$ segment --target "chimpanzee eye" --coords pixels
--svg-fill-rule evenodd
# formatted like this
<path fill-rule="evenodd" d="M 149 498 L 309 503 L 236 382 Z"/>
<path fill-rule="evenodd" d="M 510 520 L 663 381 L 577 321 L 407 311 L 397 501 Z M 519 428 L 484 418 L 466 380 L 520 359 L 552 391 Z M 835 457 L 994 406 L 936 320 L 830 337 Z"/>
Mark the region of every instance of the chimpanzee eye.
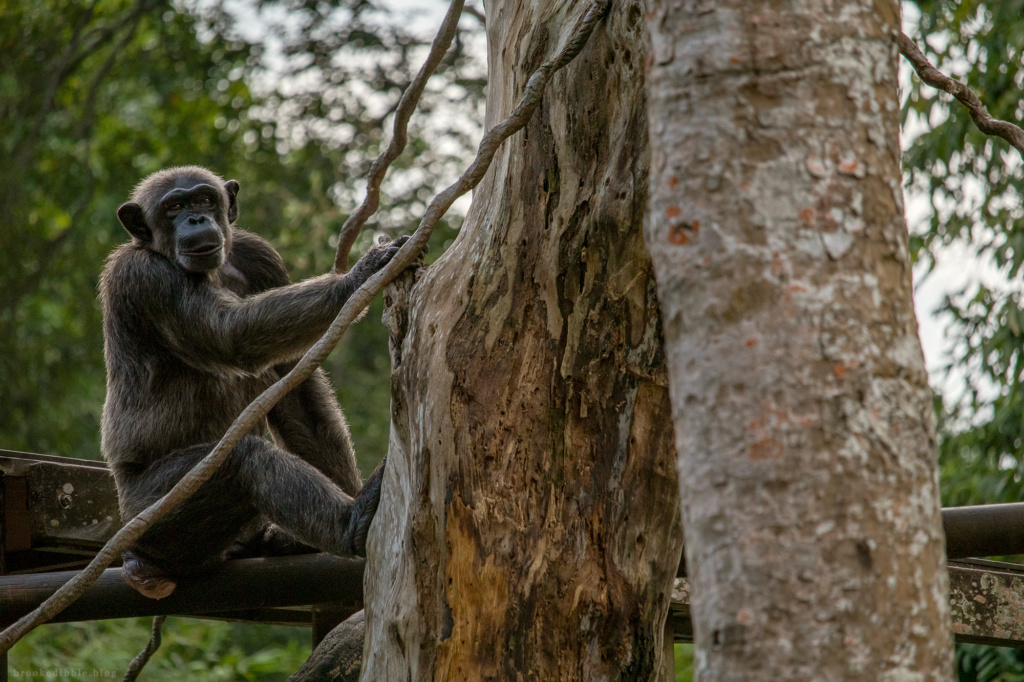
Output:
<path fill-rule="evenodd" d="M 211 206 L 211 200 L 209 196 L 202 196 L 199 200 L 199 205 L 205 207 Z"/>
<path fill-rule="evenodd" d="M 171 203 L 167 206 L 167 210 L 172 212 L 176 212 L 181 210 L 182 206 L 180 202 L 176 201 Z"/>

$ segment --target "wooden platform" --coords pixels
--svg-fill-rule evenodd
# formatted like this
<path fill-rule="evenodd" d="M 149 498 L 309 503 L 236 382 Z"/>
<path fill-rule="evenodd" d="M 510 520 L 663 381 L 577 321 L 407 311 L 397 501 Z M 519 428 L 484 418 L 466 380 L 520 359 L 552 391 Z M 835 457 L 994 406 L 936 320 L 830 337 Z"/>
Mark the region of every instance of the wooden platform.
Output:
<path fill-rule="evenodd" d="M 8 624 L 35 606 L 83 566 L 120 526 L 116 494 L 111 476 L 104 463 L 0 450 L 0 627 Z M 112 569 L 77 603 L 56 620 L 71 621 L 167 614 L 313 627 L 315 643 L 338 622 L 362 606 L 362 561 L 319 555 L 294 557 L 236 560 L 219 572 L 179 587 L 178 593 L 158 602 L 138 595 L 121 581 L 119 570 Z M 1024 565 L 968 559 L 950 562 L 951 600 L 956 640 L 1024 647 Z M 689 614 L 689 588 L 685 578 L 678 578 L 674 592 L 668 626 L 675 641 L 692 641 Z"/>
<path fill-rule="evenodd" d="M 0 573 L 16 574 L 84 567 L 95 553 L 120 527 L 117 498 L 112 478 L 104 463 L 0 450 L 0 537 L 4 538 L 0 558 Z"/>
<path fill-rule="evenodd" d="M 0 627 L 5 627 L 36 606 L 84 566 L 121 526 L 113 478 L 103 462 L 0 450 Z M 250 559 L 231 562 L 224 570 L 182 586 L 168 599 L 157 601 L 144 598 L 121 581 L 119 568 L 108 569 L 100 580 L 81 599 L 56 618 L 57 622 L 168 614 L 246 622 L 297 625 L 311 628 L 314 646 L 340 621 L 362 608 L 362 560 L 316 555 L 267 559 Z M 0 682 L 7 681 L 6 655 L 0 655 Z"/>

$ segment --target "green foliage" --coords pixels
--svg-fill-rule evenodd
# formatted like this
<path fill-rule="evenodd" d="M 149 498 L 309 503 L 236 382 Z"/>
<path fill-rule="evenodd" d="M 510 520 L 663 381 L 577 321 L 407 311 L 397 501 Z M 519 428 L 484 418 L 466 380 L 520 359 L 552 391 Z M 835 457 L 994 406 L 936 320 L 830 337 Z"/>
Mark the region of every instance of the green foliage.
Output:
<path fill-rule="evenodd" d="M 969 644 L 957 645 L 956 658 L 956 670 L 959 682 L 1024 682 L 1024 651 L 1000 647 Z"/>
<path fill-rule="evenodd" d="M 958 104 L 949 107 L 950 98 L 921 83 L 915 76 L 904 114 L 915 113 L 931 128 L 913 141 L 904 158 L 909 184 L 929 198 L 931 209 L 929 230 L 915 240 L 919 258 L 932 259 L 937 248 L 959 241 L 976 240 L 977 249 L 1016 276 L 1024 259 L 1021 198 L 1017 188 L 1021 173 L 1017 152 L 999 138 L 989 138 L 975 127 L 967 111 Z M 959 78 L 979 93 L 992 115 L 1014 121 L 1020 116 L 1021 56 L 1024 50 L 1024 1 L 1004 0 L 993 2 L 930 0 L 913 3 L 921 9 L 916 38 L 932 62 L 942 71 Z"/>
<path fill-rule="evenodd" d="M 673 648 L 674 652 L 675 676 L 675 682 L 691 682 L 694 677 L 694 648 L 692 644 L 675 644 Z"/>
<path fill-rule="evenodd" d="M 141 174 L 160 165 L 187 158 L 216 167 L 224 166 L 231 144 L 216 124 L 220 118 L 238 119 L 251 104 L 245 84 L 229 76 L 253 54 L 250 46 L 216 39 L 197 47 L 194 18 L 147 3 L 111 2 L 92 3 L 26 2 L 5 3 L 0 11 L 0 140 L 5 161 L 0 167 L 0 325 L 9 332 L 0 335 L 0 442 L 5 447 L 91 458 L 98 458 L 98 425 L 104 390 L 100 318 L 95 295 L 98 275 L 107 252 L 124 238 L 114 212 Z M 149 70 L 156 64 L 163 69 L 159 79 Z M 223 81 L 229 85 L 222 91 L 213 86 Z"/>
<path fill-rule="evenodd" d="M 168 165 L 200 163 L 242 184 L 240 226 L 264 235 L 280 250 L 294 280 L 322 273 L 332 266 L 338 229 L 362 196 L 362 178 L 381 148 L 394 106 L 425 53 L 424 36 L 413 35 L 376 3 L 359 0 L 251 0 L 250 12 L 263 12 L 263 34 L 242 33 L 235 2 L 172 3 L 156 0 L 101 0 L 69 3 L 58 0 L 10 0 L 0 3 L 0 317 L 0 447 L 94 459 L 99 457 L 99 421 L 105 389 L 100 312 L 96 300 L 97 279 L 108 251 L 127 239 L 114 214 L 142 176 Z M 409 147 L 384 186 L 381 211 L 355 246 L 354 258 L 380 233 L 411 232 L 434 190 L 455 179 L 477 130 L 483 83 L 482 68 L 467 55 L 463 34 L 444 62 L 411 126 Z M 165 624 L 165 644 L 146 670 L 151 679 L 282 679 L 308 655 L 308 630 L 173 619 Z M 326 362 L 347 413 L 364 475 L 376 466 L 387 447 L 390 397 L 387 334 L 380 322 L 379 300 Z M 37 629 L 11 651 L 12 670 L 74 669 L 122 671 L 148 638 L 148 618 L 113 622 L 52 625 Z M 457 215 L 435 232 L 432 255 L 439 255 L 461 223 Z M 270 60 L 265 45 L 273 37 L 282 49 Z"/>
<path fill-rule="evenodd" d="M 1024 403 L 1020 380 L 1024 369 L 1021 298 L 1010 286 L 995 291 L 978 283 L 960 296 L 949 297 L 941 311 L 951 318 L 955 343 L 953 364 L 967 373 L 968 389 L 962 402 L 943 407 L 942 485 L 945 504 L 1010 501 L 1022 499 Z M 1019 278 L 1024 260 L 1024 210 L 1018 188 L 1023 174 L 1019 154 L 1001 139 L 984 136 L 974 125 L 965 109 L 914 78 L 904 113 L 929 123 L 929 129 L 914 140 L 904 157 L 908 186 L 929 198 L 930 211 L 927 230 L 913 238 L 914 257 L 930 264 L 942 247 L 957 243 L 967 246 L 1013 280 Z M 994 116 L 1013 121 L 1021 119 L 1020 84 L 1024 79 L 1024 0 L 993 2 L 922 1 L 915 3 L 920 9 L 917 40 L 936 67 L 961 79 L 976 91 Z"/>
<path fill-rule="evenodd" d="M 99 421 L 105 382 L 96 284 L 106 253 L 126 239 L 114 211 L 142 176 L 167 165 L 197 163 L 242 182 L 240 225 L 266 237 L 280 250 L 295 280 L 324 272 L 332 265 L 338 229 L 361 197 L 361 178 L 380 149 L 391 111 L 423 56 L 423 39 L 408 33 L 372 2 L 258 2 L 258 7 L 288 9 L 288 21 L 266 19 L 266 31 L 281 41 L 284 58 L 266 60 L 264 46 L 241 38 L 235 17 L 215 2 L 184 12 L 152 0 L 110 0 L 94 3 L 16 0 L 0 6 L 0 144 L 6 162 L 0 165 L 0 292 L 0 348 L 0 447 L 87 458 L 99 458 Z M 454 179 L 476 126 L 466 124 L 479 107 L 483 83 L 460 38 L 424 99 L 424 110 L 413 119 L 410 143 L 384 188 L 381 213 L 356 244 L 356 257 L 377 233 L 410 232 L 434 189 Z M 350 415 L 353 434 L 363 469 L 369 471 L 386 449 L 388 410 L 386 335 L 379 329 L 379 312 L 356 327 L 326 368 L 359 402 Z M 461 220 L 457 216 L 435 232 L 434 254 L 452 239 Z M 423 136 L 443 136 L 444 145 L 426 143 Z"/>
<path fill-rule="evenodd" d="M 1024 265 L 1024 215 L 1019 188 L 1023 170 L 1018 153 L 1002 140 L 985 136 L 974 125 L 965 109 L 915 79 L 903 114 L 917 117 L 930 128 L 912 142 L 904 158 L 909 187 L 929 198 L 930 213 L 927 230 L 912 237 L 913 256 L 930 266 L 943 247 L 956 244 L 965 246 L 1006 275 L 1008 285 L 995 290 L 979 283 L 947 300 L 941 311 L 952 320 L 951 333 L 956 338 L 951 365 L 966 373 L 967 390 L 960 403 L 940 403 L 940 473 L 943 504 L 952 505 L 1024 501 L 1024 393 L 1020 382 L 1024 371 L 1021 296 L 1010 283 L 1019 279 Z M 993 2 L 931 0 L 914 3 L 922 10 L 915 37 L 937 68 L 967 83 L 980 97 L 994 117 L 1021 123 L 1021 85 L 1024 80 L 1024 1 L 1016 0 Z M 982 645 L 957 645 L 957 673 L 961 681 L 1002 682 L 1024 680 L 1024 660 L 1018 651 Z"/>
<path fill-rule="evenodd" d="M 170 618 L 164 624 L 162 645 L 146 666 L 142 679 L 187 680 L 198 682 L 228 680 L 270 682 L 284 679 L 304 662 L 311 650 L 310 632 L 308 628 L 242 624 L 184 618 Z M 12 680 L 31 675 L 69 680 L 121 679 L 129 663 L 148 641 L 151 618 L 137 618 L 120 620 L 46 625 L 36 629 L 14 647 L 8 656 Z"/>

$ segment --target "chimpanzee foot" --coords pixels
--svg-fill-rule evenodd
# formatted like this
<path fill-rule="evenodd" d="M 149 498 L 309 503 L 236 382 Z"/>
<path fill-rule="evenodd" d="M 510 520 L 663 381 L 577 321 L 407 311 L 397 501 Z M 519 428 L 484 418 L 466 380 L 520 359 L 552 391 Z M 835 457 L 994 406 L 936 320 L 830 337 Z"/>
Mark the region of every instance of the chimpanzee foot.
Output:
<path fill-rule="evenodd" d="M 152 599 L 161 599 L 170 595 L 176 589 L 176 582 L 165 575 L 159 568 L 142 560 L 131 552 L 127 551 L 123 554 L 122 577 L 126 583 L 141 594 Z"/>
<path fill-rule="evenodd" d="M 343 546 L 349 549 L 351 554 L 355 556 L 366 557 L 366 541 L 371 523 L 377 511 L 379 504 L 382 482 L 386 461 L 386 456 L 377 469 L 366 482 L 353 502 L 349 524 L 343 537 Z"/>
<path fill-rule="evenodd" d="M 273 524 L 269 524 L 248 538 L 237 541 L 224 553 L 227 560 L 247 558 L 291 556 L 318 552 L 322 550 L 297 540 L 293 535 Z"/>
<path fill-rule="evenodd" d="M 269 524 L 263 531 L 260 538 L 260 556 L 289 556 L 320 552 L 317 548 L 302 542 L 286 531 L 273 524 Z"/>

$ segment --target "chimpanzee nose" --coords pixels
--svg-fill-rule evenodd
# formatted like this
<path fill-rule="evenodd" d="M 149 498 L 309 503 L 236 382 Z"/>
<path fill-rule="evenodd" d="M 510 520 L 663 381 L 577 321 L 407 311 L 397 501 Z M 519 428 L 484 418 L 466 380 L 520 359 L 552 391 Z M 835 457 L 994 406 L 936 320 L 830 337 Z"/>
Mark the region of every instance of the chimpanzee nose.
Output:
<path fill-rule="evenodd" d="M 189 217 L 189 225 L 197 225 L 202 224 L 206 222 L 206 216 L 202 215 L 194 215 Z"/>
<path fill-rule="evenodd" d="M 188 225 L 178 229 L 178 251 L 184 253 L 207 252 L 219 248 L 223 243 L 221 232 L 216 226 L 200 216 L 196 218 L 190 218 Z"/>

